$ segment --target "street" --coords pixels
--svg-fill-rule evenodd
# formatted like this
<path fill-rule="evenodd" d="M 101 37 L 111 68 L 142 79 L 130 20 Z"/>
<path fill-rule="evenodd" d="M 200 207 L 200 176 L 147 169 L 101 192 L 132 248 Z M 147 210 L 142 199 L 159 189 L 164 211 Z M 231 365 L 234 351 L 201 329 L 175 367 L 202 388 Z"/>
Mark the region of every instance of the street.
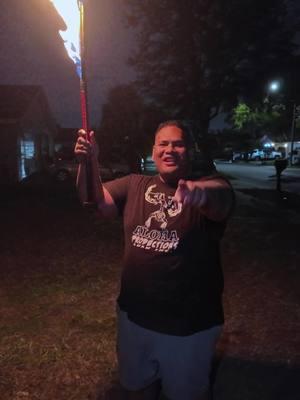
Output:
<path fill-rule="evenodd" d="M 223 173 L 233 178 L 231 182 L 235 189 L 276 189 L 276 174 L 275 167 L 258 164 L 246 163 L 239 163 L 216 162 L 218 171 Z M 282 190 L 285 191 L 300 194 L 300 168 L 288 168 L 282 172 Z"/>

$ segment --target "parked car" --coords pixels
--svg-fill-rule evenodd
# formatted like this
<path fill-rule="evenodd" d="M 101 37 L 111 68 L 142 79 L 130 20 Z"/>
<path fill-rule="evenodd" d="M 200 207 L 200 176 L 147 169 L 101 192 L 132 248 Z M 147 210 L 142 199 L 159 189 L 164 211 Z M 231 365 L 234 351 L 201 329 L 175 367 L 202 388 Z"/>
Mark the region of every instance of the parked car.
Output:
<path fill-rule="evenodd" d="M 157 172 L 157 170 L 154 161 L 153 161 L 151 156 L 147 156 L 147 157 L 141 159 L 141 172 L 145 174 L 152 174 Z"/>
<path fill-rule="evenodd" d="M 240 151 L 236 151 L 232 153 L 232 162 L 241 161 L 246 161 L 248 158 L 248 154 L 249 153 Z"/>
<path fill-rule="evenodd" d="M 75 179 L 77 174 L 78 164 L 75 159 L 69 159 L 67 160 L 59 159 L 49 166 L 48 171 L 55 181 L 60 182 L 65 182 L 72 179 Z M 112 167 L 108 166 L 100 165 L 99 168 L 99 172 L 103 181 L 113 180 L 114 179 L 126 175 L 128 170 L 125 166 Z"/>
<path fill-rule="evenodd" d="M 282 157 L 282 153 L 278 151 L 272 150 L 273 149 L 268 150 L 254 149 L 253 151 L 249 153 L 249 159 L 252 160 L 267 160 L 278 159 Z"/>
<path fill-rule="evenodd" d="M 265 154 L 263 150 L 257 149 L 252 150 L 249 154 L 249 160 L 255 160 L 257 161 L 265 159 Z"/>
<path fill-rule="evenodd" d="M 293 150 L 292 163 L 294 165 L 300 165 L 300 148 L 297 148 Z M 290 159 L 291 154 L 289 151 L 288 156 Z"/>
<path fill-rule="evenodd" d="M 278 151 L 272 150 L 271 152 L 267 152 L 265 153 L 266 155 L 266 159 L 277 159 L 282 158 L 282 153 Z"/>

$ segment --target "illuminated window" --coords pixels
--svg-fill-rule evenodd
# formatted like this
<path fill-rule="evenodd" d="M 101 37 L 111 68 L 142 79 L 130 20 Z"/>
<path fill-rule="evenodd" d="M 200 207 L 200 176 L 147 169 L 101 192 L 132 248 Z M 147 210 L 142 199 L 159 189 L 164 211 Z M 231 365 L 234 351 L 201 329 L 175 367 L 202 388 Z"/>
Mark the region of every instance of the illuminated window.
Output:
<path fill-rule="evenodd" d="M 19 142 L 19 155 L 20 153 L 19 162 L 19 180 L 20 180 L 26 177 L 35 170 L 35 145 L 33 140 L 31 139 L 20 139 Z"/>

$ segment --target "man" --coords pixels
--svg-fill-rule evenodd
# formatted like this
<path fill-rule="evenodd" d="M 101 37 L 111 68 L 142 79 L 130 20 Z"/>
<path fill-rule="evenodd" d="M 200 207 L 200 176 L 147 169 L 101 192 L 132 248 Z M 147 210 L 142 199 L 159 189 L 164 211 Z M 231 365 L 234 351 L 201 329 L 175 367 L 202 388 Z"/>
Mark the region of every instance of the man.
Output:
<path fill-rule="evenodd" d="M 120 293 L 118 299 L 118 339 L 117 350 L 121 384 L 128 392 L 128 399 L 157 399 L 160 387 L 169 400 L 209 400 L 209 377 L 214 350 L 223 322 L 223 312 L 221 299 L 223 287 L 223 278 L 220 264 L 219 243 L 233 205 L 233 193 L 229 183 L 212 170 L 209 175 L 195 179 L 191 177 L 191 146 L 188 135 L 180 121 L 168 121 L 160 125 L 156 133 L 152 156 L 158 171 L 158 176 L 131 175 L 102 185 L 95 173 L 97 169 L 97 148 L 93 135 L 89 144 L 82 130 L 74 150 L 80 162 L 77 183 L 81 201 L 86 201 L 85 156 L 90 153 L 94 174 L 94 192 L 97 199 L 97 208 L 102 216 L 112 217 L 122 213 L 124 221 L 125 247 Z"/>

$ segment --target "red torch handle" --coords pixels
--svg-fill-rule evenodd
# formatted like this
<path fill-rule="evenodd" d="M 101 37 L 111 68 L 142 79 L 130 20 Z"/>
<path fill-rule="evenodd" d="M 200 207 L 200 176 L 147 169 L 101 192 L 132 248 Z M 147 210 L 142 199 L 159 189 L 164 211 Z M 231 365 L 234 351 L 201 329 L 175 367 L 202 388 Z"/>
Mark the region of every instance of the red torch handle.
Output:
<path fill-rule="evenodd" d="M 80 88 L 80 98 L 81 108 L 82 126 L 83 128 L 87 134 L 87 139 L 90 140 L 90 136 L 88 120 L 88 111 L 87 100 L 86 91 L 84 87 L 85 86 L 83 81 L 81 81 Z"/>
<path fill-rule="evenodd" d="M 88 118 L 88 109 L 87 94 L 85 82 L 82 78 L 80 81 L 80 96 L 81 108 L 82 126 L 85 131 L 87 135 L 87 140 L 90 141 L 89 123 Z M 93 182 L 93 174 L 91 160 L 89 157 L 86 162 L 86 168 L 87 190 L 88 198 L 84 206 L 89 207 L 95 203 L 94 199 Z"/>
<path fill-rule="evenodd" d="M 90 141 L 89 121 L 88 114 L 88 94 L 86 80 L 86 56 L 85 37 L 84 33 L 85 29 L 85 20 L 84 5 L 82 0 L 78 2 L 79 6 L 80 16 L 80 43 L 81 65 L 80 90 L 81 115 L 82 119 L 82 126 L 85 131 L 87 135 L 87 140 Z M 93 172 L 92 163 L 90 158 L 88 158 L 86 164 L 87 193 L 87 200 L 84 204 L 84 206 L 90 208 L 92 205 L 93 209 L 96 204 L 95 197 L 93 179 Z"/>
<path fill-rule="evenodd" d="M 83 1 L 79 1 L 80 21 L 80 43 L 81 65 L 80 90 L 81 111 L 82 121 L 82 125 L 87 134 L 87 139 L 90 140 L 89 132 L 88 109 L 87 93 L 86 74 L 86 57 L 85 34 L 85 11 Z"/>

